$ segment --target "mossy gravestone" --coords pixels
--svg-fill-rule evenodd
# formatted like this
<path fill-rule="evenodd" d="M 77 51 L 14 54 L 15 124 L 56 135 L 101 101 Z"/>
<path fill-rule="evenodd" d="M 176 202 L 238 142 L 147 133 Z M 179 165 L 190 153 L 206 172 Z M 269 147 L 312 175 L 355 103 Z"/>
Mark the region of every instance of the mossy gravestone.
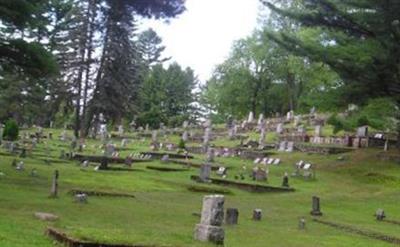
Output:
<path fill-rule="evenodd" d="M 207 241 L 212 242 L 216 244 L 223 244 L 224 240 L 224 231 L 222 227 L 221 227 L 223 222 L 224 216 L 224 196 L 220 195 L 211 195 L 203 197 L 203 203 L 201 217 L 201 223 L 196 225 L 195 230 L 194 239 L 201 241 Z"/>

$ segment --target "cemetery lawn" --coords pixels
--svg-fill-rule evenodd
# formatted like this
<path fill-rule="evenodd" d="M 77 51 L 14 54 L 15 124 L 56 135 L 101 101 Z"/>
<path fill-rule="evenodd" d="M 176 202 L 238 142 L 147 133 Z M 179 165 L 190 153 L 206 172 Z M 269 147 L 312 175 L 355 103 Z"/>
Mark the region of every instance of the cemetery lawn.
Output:
<path fill-rule="evenodd" d="M 284 172 L 292 173 L 296 162 L 303 160 L 317 165 L 316 180 L 310 181 L 290 177 L 289 184 L 297 191 L 286 193 L 252 193 L 233 188 L 214 185 L 198 184 L 190 180 L 190 175 L 198 175 L 198 169 L 192 168 L 186 171 L 164 172 L 145 168 L 150 165 L 155 166 L 182 168 L 180 165 L 166 164 L 156 161 L 144 163 L 135 163 L 131 171 L 94 171 L 92 166 L 88 168 L 81 168 L 77 162 L 59 159 L 60 151 L 69 149 L 69 143 L 56 140 L 59 133 L 54 133 L 54 140 L 39 144 L 37 148 L 24 159 L 12 156 L 2 149 L 0 151 L 0 171 L 5 174 L 0 177 L 0 247 L 37 246 L 59 246 L 44 234 L 47 226 L 52 226 L 75 238 L 102 243 L 110 243 L 157 246 L 214 246 L 193 240 L 193 231 L 200 218 L 192 213 L 200 213 L 203 196 L 211 193 L 203 192 L 194 192 L 193 188 L 216 190 L 225 193 L 225 208 L 232 207 L 239 209 L 239 224 L 235 226 L 225 226 L 225 246 L 245 246 L 254 247 L 277 246 L 324 246 L 328 247 L 345 246 L 359 247 L 370 246 L 391 246 L 391 244 L 335 229 L 312 221 L 310 214 L 311 206 L 311 197 L 315 195 L 321 197 L 321 209 L 324 215 L 320 219 L 400 238 L 400 226 L 376 221 L 373 215 L 378 208 L 384 208 L 388 219 L 400 221 L 400 208 L 398 203 L 400 196 L 400 178 L 399 163 L 378 160 L 375 155 L 382 150 L 370 149 L 362 149 L 343 154 L 333 155 L 312 155 L 298 152 L 290 153 L 275 152 L 272 157 L 279 157 L 282 161 L 281 165 L 270 167 L 269 185 L 280 186 Z M 133 194 L 136 198 L 89 196 L 87 204 L 74 203 L 73 196 L 68 192 L 73 189 Z M 228 179 L 233 181 L 235 176 L 244 164 L 250 169 L 253 161 L 236 158 L 217 158 L 217 163 L 228 167 Z M 59 199 L 49 199 L 51 178 L 55 169 L 59 170 Z M 133 141 L 121 154 L 122 158 L 131 152 L 148 151 L 149 142 Z M 48 212 L 59 216 L 59 220 L 52 222 L 40 221 L 32 215 L 36 212 Z M 85 154 L 101 154 L 97 146 L 101 143 L 89 140 Z M 11 165 L 13 158 L 25 161 L 25 171 L 18 172 Z M 262 209 L 263 217 L 260 222 L 251 221 L 252 211 L 256 208 Z M 303 215 L 306 219 L 306 230 L 298 230 L 298 221 Z M 220 144 L 235 146 L 239 141 L 230 142 L 224 139 Z M 37 178 L 30 176 L 30 172 L 35 167 L 38 172 Z M 195 161 L 200 162 L 205 158 L 197 154 Z M 247 176 L 245 182 L 253 183 Z M 177 144 L 178 137 L 173 139 Z"/>

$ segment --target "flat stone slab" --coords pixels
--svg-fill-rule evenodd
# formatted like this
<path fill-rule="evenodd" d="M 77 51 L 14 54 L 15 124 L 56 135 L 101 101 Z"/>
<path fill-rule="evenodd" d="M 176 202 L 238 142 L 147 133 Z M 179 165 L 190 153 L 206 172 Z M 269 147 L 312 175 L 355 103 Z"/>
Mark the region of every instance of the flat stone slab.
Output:
<path fill-rule="evenodd" d="M 89 196 L 100 196 L 117 197 L 127 197 L 134 198 L 136 197 L 132 194 L 124 193 L 113 192 L 103 191 L 85 190 L 77 189 L 73 189 L 69 191 L 69 193 L 74 195 L 79 194 L 85 194 Z"/>
<path fill-rule="evenodd" d="M 169 160 L 168 162 L 176 164 L 179 164 L 188 166 L 198 168 L 202 168 L 200 167 L 204 164 L 200 163 L 195 163 L 187 161 L 179 160 Z M 211 170 L 214 171 L 218 170 L 220 166 L 223 166 L 221 165 L 215 164 L 211 166 Z"/>
<path fill-rule="evenodd" d="M 167 155 L 172 159 L 184 159 L 189 158 L 187 159 L 191 159 L 195 158 L 191 155 L 186 155 L 174 153 L 160 152 L 142 152 L 139 154 L 144 155 L 151 155 L 151 158 L 154 159 L 159 159 L 166 155 Z"/>
<path fill-rule="evenodd" d="M 101 163 L 101 162 L 104 158 L 104 156 L 86 155 L 79 154 L 75 154 L 72 158 L 73 160 L 77 160 L 81 162 L 86 161 L 97 163 Z M 106 156 L 108 163 L 121 164 L 125 164 L 127 158 L 107 157 Z M 133 158 L 131 159 L 132 163 L 147 162 L 151 162 L 151 160 L 145 159 L 135 159 Z"/>
<path fill-rule="evenodd" d="M 73 238 L 69 236 L 65 233 L 60 230 L 54 228 L 48 227 L 45 234 L 52 238 L 58 242 L 67 246 L 76 247 L 161 247 L 157 245 L 130 244 L 112 244 L 95 242 L 91 242 Z"/>
<path fill-rule="evenodd" d="M 158 171 L 167 172 L 178 172 L 187 171 L 190 169 L 184 168 L 176 168 L 168 167 L 152 166 L 146 166 L 146 169 L 154 170 Z"/>
<path fill-rule="evenodd" d="M 350 233 L 382 241 L 398 245 L 400 244 L 400 239 L 395 237 L 367 230 L 363 230 L 352 226 L 346 225 L 341 224 L 317 219 L 314 218 L 313 221 L 322 224 L 341 230 Z"/>
<path fill-rule="evenodd" d="M 50 213 L 40 212 L 35 212 L 34 215 L 36 218 L 44 221 L 54 221 L 59 219 L 60 218 L 56 215 Z"/>
<path fill-rule="evenodd" d="M 210 178 L 211 183 L 221 185 L 238 188 L 239 189 L 251 192 L 256 192 L 260 193 L 265 192 L 294 192 L 295 190 L 294 188 L 278 187 L 271 186 L 267 185 L 253 184 L 237 182 L 229 180 Z M 192 174 L 191 179 L 195 181 L 200 181 L 200 180 L 199 176 L 193 175 Z"/>

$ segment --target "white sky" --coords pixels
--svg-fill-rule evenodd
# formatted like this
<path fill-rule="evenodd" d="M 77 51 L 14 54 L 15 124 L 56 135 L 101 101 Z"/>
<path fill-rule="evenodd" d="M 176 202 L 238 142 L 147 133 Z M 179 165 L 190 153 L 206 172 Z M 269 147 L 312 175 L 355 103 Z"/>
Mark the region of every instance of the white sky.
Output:
<path fill-rule="evenodd" d="M 165 57 L 172 57 L 171 61 L 176 61 L 183 67 L 191 67 L 195 72 L 203 84 L 210 77 L 213 70 L 216 65 L 222 63 L 229 54 L 233 41 L 247 36 L 256 28 L 259 5 L 259 0 L 186 0 L 186 10 L 183 14 L 176 18 L 171 20 L 169 25 L 161 21 L 149 20 L 143 21 L 142 28 L 152 27 L 163 40 L 163 44 L 167 47 L 164 53 Z"/>

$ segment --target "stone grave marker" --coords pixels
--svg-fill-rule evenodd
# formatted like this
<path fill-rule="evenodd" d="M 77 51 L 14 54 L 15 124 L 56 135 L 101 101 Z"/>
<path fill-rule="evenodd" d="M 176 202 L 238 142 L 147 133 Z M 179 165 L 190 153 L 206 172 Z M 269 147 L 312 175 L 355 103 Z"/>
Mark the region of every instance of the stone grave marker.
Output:
<path fill-rule="evenodd" d="M 50 197 L 54 197 L 54 198 L 58 197 L 58 186 L 59 172 L 60 171 L 56 170 L 55 169 L 52 181 L 52 183 Z"/>
<path fill-rule="evenodd" d="M 314 216 L 322 216 L 322 212 L 320 210 L 320 198 L 316 196 L 313 196 L 312 199 L 312 210 L 310 214 Z"/>
<path fill-rule="evenodd" d="M 276 128 L 276 133 L 281 134 L 283 133 L 283 124 L 281 123 L 279 123 Z"/>
<path fill-rule="evenodd" d="M 225 220 L 225 224 L 230 225 L 234 225 L 238 224 L 238 222 L 239 212 L 237 208 L 227 208 L 226 213 Z"/>
<path fill-rule="evenodd" d="M 224 241 L 224 236 L 225 236 L 223 228 L 221 227 L 223 222 L 224 216 L 224 196 L 220 195 L 211 195 L 203 197 L 203 203 L 201 215 L 201 220 L 200 224 L 197 224 L 195 228 L 194 239 L 201 241 L 207 242 L 211 242 L 215 244 L 222 245 Z"/>
<path fill-rule="evenodd" d="M 284 152 L 286 150 L 287 146 L 287 142 L 285 141 L 281 141 L 279 145 L 279 147 L 278 151 Z"/>
<path fill-rule="evenodd" d="M 287 172 L 286 171 L 283 177 L 282 186 L 283 187 L 289 187 L 289 177 Z"/>
<path fill-rule="evenodd" d="M 248 123 L 252 123 L 254 120 L 254 113 L 251 111 L 250 110 L 247 121 Z"/>
<path fill-rule="evenodd" d="M 261 221 L 262 217 L 262 210 L 260 209 L 254 209 L 253 212 L 253 220 L 256 221 Z"/>
<path fill-rule="evenodd" d="M 386 217 L 385 213 L 383 209 L 378 209 L 375 214 L 376 218 L 376 220 L 380 221 L 384 220 L 385 216 Z"/>
<path fill-rule="evenodd" d="M 293 152 L 294 148 L 294 142 L 289 142 L 288 141 L 287 146 L 286 152 Z"/>
<path fill-rule="evenodd" d="M 316 125 L 315 128 L 314 136 L 317 137 L 321 137 L 322 133 L 322 126 L 320 125 Z"/>
<path fill-rule="evenodd" d="M 362 126 L 358 128 L 357 131 L 357 137 L 368 137 L 368 126 Z"/>
<path fill-rule="evenodd" d="M 202 164 L 200 168 L 200 174 L 199 179 L 200 177 L 200 182 L 208 182 L 210 177 L 211 171 L 211 165 L 206 163 L 207 164 Z"/>

